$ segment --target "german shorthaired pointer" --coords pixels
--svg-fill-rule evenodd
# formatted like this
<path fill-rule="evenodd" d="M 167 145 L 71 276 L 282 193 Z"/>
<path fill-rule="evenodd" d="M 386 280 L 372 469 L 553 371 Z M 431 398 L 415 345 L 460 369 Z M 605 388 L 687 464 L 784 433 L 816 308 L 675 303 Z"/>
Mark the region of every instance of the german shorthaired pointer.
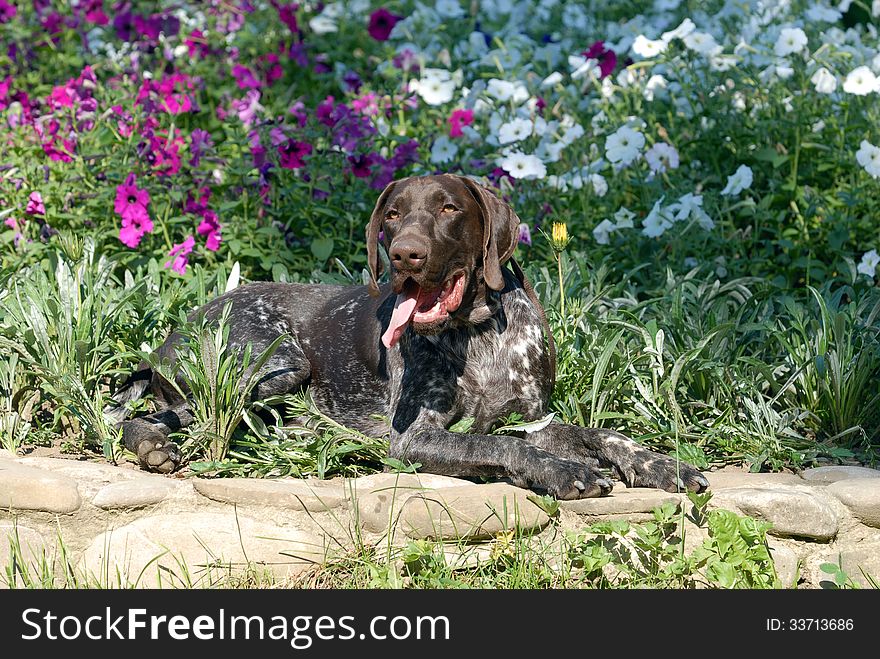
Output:
<path fill-rule="evenodd" d="M 468 178 L 448 174 L 396 180 L 381 193 L 367 228 L 366 242 L 371 281 L 367 287 L 253 282 L 221 296 L 197 311 L 213 319 L 231 301 L 229 342 L 240 350 L 250 341 L 257 355 L 282 333 L 289 334 L 265 366 L 254 399 L 310 387 L 316 404 L 336 420 L 371 435 L 390 432 L 390 456 L 421 465 L 421 471 L 467 478 L 498 478 L 566 500 L 608 494 L 613 484 L 598 468 L 608 468 L 627 485 L 703 491 L 709 482 L 690 465 L 646 449 L 618 432 L 553 423 L 536 432 L 506 435 L 486 434 L 512 412 L 532 421 L 547 415 L 555 368 L 552 341 L 540 304 L 511 256 L 517 243 L 519 218 L 508 205 Z M 172 388 L 143 364 L 116 396 L 118 404 L 141 397 L 149 387 L 165 407 L 156 413 L 122 422 L 123 440 L 145 469 L 168 473 L 180 465 L 180 451 L 166 436 L 193 421 L 189 403 L 176 397 Z M 376 283 L 383 268 L 377 249 L 381 231 L 390 263 L 389 284 Z M 172 359 L 180 334 L 172 334 L 158 350 L 160 358 Z M 475 419 L 468 433 L 457 433 L 448 429 L 463 418 Z M 515 272 L 502 267 L 510 259 Z"/>

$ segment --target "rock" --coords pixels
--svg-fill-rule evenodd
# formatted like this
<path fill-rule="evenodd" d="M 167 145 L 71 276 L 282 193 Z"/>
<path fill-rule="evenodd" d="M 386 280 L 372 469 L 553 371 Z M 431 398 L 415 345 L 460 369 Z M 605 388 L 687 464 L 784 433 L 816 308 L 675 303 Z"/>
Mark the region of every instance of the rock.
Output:
<path fill-rule="evenodd" d="M 159 476 L 153 478 L 137 479 L 119 482 L 107 485 L 97 492 L 92 501 L 94 506 L 104 509 L 137 508 L 159 503 L 181 486 L 178 482 Z"/>
<path fill-rule="evenodd" d="M 79 567 L 102 587 L 202 587 L 219 583 L 230 574 L 239 576 L 250 569 L 266 570 L 276 577 L 290 577 L 317 563 L 321 563 L 327 555 L 322 539 L 307 532 L 264 524 L 231 512 L 227 514 L 213 513 L 186 513 L 145 517 L 125 526 L 98 535 L 84 551 Z"/>
<path fill-rule="evenodd" d="M 710 491 L 733 488 L 746 487 L 772 487 L 780 485 L 798 484 L 803 485 L 803 481 L 796 474 L 784 473 L 751 473 L 736 469 L 727 468 L 718 471 L 710 472 L 704 471 L 703 473 L 710 483 Z"/>
<path fill-rule="evenodd" d="M 736 512 L 770 522 L 774 525 L 767 533 L 782 537 L 796 537 L 824 541 L 832 540 L 838 532 L 839 525 L 836 513 L 828 503 L 805 488 L 779 487 L 760 488 L 734 488 L 718 491 L 710 501 L 710 507 L 731 509 Z"/>
<path fill-rule="evenodd" d="M 82 505 L 76 482 L 67 477 L 4 459 L 0 464 L 0 510 L 6 511 L 13 510 L 32 510 L 64 514 L 76 511 Z"/>
<path fill-rule="evenodd" d="M 472 485 L 472 481 L 446 476 L 424 473 L 411 474 L 407 473 L 376 473 L 354 479 L 345 479 L 345 485 L 346 495 L 353 499 L 359 494 L 394 488 L 403 489 L 420 490 Z"/>
<path fill-rule="evenodd" d="M 44 559 L 48 552 L 45 541 L 38 531 L 19 524 L 0 523 L 0 588 L 25 587 L 30 585 L 26 579 L 22 578 L 22 574 L 39 582 L 44 566 Z M 14 553 L 15 557 L 17 575 L 14 584 L 9 583 L 8 567 L 12 566 Z"/>
<path fill-rule="evenodd" d="M 880 479 L 872 478 L 860 478 L 848 480 L 839 480 L 828 485 L 827 490 L 848 507 L 855 517 L 864 524 L 871 527 L 880 528 Z"/>
<path fill-rule="evenodd" d="M 799 576 L 799 559 L 797 553 L 778 539 L 774 538 L 768 537 L 767 542 L 777 575 L 783 588 L 793 588 L 797 586 L 797 580 Z"/>
<path fill-rule="evenodd" d="M 193 480 L 194 489 L 204 496 L 216 501 L 247 505 L 260 505 L 297 510 L 306 510 L 314 512 L 321 512 L 340 506 L 345 499 L 345 494 L 342 487 L 319 480 L 281 479 L 221 478 L 213 479 L 205 479 L 199 478 Z"/>
<path fill-rule="evenodd" d="M 665 503 L 670 503 L 678 506 L 682 501 L 682 495 L 651 488 L 636 488 L 618 489 L 615 483 L 615 488 L 609 496 L 560 502 L 561 507 L 596 520 L 613 519 L 629 519 L 636 521 L 652 517 L 652 511 Z"/>
<path fill-rule="evenodd" d="M 413 495 L 404 502 L 398 522 L 400 530 L 412 539 L 460 539 L 475 540 L 488 538 L 513 529 L 529 532 L 542 528 L 550 521 L 549 515 L 528 499 L 532 492 L 502 483 L 444 488 Z"/>
<path fill-rule="evenodd" d="M 49 471 L 56 475 L 68 477 L 78 484 L 80 495 L 87 500 L 91 499 L 106 485 L 113 483 L 133 480 L 158 478 L 158 476 L 143 471 L 127 469 L 110 463 L 47 457 L 27 457 L 20 460 L 21 464 Z"/>
<path fill-rule="evenodd" d="M 800 473 L 801 478 L 808 482 L 818 484 L 827 484 L 850 479 L 880 478 L 880 470 L 873 469 L 855 466 L 826 466 L 806 470 Z"/>
<path fill-rule="evenodd" d="M 401 509 L 406 500 L 413 495 L 438 488 L 472 485 L 470 482 L 448 477 L 429 474 L 375 474 L 346 482 L 347 493 L 354 501 L 358 521 L 363 529 L 375 533 L 384 533 L 395 526 Z"/>
<path fill-rule="evenodd" d="M 832 563 L 841 567 L 851 580 L 864 588 L 873 588 L 866 575 L 871 576 L 876 582 L 880 583 L 880 542 L 850 544 L 845 543 L 834 548 L 811 556 L 808 563 L 808 568 L 813 584 L 820 588 L 834 588 L 835 584 L 833 575 L 823 572 L 820 567 L 824 563 Z"/>

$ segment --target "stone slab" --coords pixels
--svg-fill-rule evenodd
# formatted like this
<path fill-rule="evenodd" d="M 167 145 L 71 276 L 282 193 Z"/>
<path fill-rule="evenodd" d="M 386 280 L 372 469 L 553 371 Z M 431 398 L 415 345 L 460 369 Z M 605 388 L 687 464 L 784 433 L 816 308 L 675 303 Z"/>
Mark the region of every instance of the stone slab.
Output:
<path fill-rule="evenodd" d="M 81 504 L 81 498 L 75 481 L 65 476 L 22 464 L 16 461 L 0 460 L 0 512 L 29 510 L 65 514 L 78 510 Z"/>
<path fill-rule="evenodd" d="M 340 506 L 346 498 L 343 487 L 318 480 L 291 479 L 265 479 L 231 478 L 201 479 L 193 479 L 193 486 L 199 494 L 216 501 L 246 505 L 257 505 L 317 512 L 329 510 Z"/>
<path fill-rule="evenodd" d="M 551 520 L 545 511 L 529 500 L 532 492 L 503 483 L 482 484 L 439 489 L 410 496 L 403 504 L 399 519 L 400 530 L 410 538 L 441 540 L 472 540 L 485 539 L 515 529 L 524 532 L 532 532 L 542 528 Z"/>
<path fill-rule="evenodd" d="M 847 506 L 854 516 L 863 524 L 876 528 L 880 528 L 880 479 L 870 478 L 839 480 L 827 486 L 827 491 Z"/>

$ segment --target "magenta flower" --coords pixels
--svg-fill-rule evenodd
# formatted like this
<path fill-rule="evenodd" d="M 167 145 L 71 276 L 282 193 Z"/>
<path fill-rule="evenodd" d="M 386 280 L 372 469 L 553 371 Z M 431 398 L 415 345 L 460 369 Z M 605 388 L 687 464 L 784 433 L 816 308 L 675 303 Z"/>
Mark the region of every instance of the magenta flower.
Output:
<path fill-rule="evenodd" d="M 378 98 L 375 93 L 370 92 L 359 98 L 352 100 L 351 104 L 351 108 L 363 115 L 374 116 L 379 114 Z"/>
<path fill-rule="evenodd" d="M 232 74 L 236 81 L 239 88 L 244 89 L 257 89 L 263 85 L 249 68 L 240 64 L 235 64 L 232 69 Z"/>
<path fill-rule="evenodd" d="M 263 109 L 259 102 L 261 95 L 259 91 L 251 89 L 247 92 L 244 99 L 236 100 L 232 100 L 232 107 L 245 126 L 249 128 L 254 121 L 258 111 Z"/>
<path fill-rule="evenodd" d="M 15 5 L 10 3 L 5 0 L 0 0 L 0 24 L 8 22 L 17 15 L 17 9 Z"/>
<path fill-rule="evenodd" d="M 368 32 L 372 38 L 378 41 L 384 41 L 388 40 L 394 27 L 403 17 L 391 13 L 384 8 L 380 8 L 370 15 L 368 26 Z"/>
<path fill-rule="evenodd" d="M 132 171 L 127 177 L 122 185 L 117 186 L 114 207 L 115 212 L 124 218 L 128 217 L 143 216 L 147 215 L 147 207 L 150 201 L 150 196 L 148 191 L 144 189 L 139 189 L 136 185 L 136 176 Z"/>
<path fill-rule="evenodd" d="M 131 248 L 137 248 L 145 233 L 152 233 L 154 229 L 153 223 L 144 210 L 142 215 L 129 214 L 123 217 L 119 234 L 119 238 L 122 243 Z"/>
<path fill-rule="evenodd" d="M 520 223 L 518 226 L 518 241 L 520 244 L 524 244 L 528 246 L 532 246 L 532 239 L 530 230 L 529 226 L 525 223 Z"/>
<path fill-rule="evenodd" d="M 220 245 L 221 239 L 220 231 L 221 227 L 217 215 L 214 211 L 208 209 L 202 212 L 203 218 L 197 228 L 197 233 L 202 236 L 206 236 L 206 248 L 212 251 L 217 251 Z"/>
<path fill-rule="evenodd" d="M 370 176 L 372 172 L 372 166 L 376 160 L 376 157 L 372 154 L 365 154 L 367 155 L 355 156 L 349 156 L 348 160 L 351 165 L 351 170 L 354 175 L 359 178 L 366 178 Z"/>
<path fill-rule="evenodd" d="M 461 137 L 463 134 L 462 127 L 472 125 L 474 116 L 473 110 L 467 109 L 458 109 L 453 111 L 448 120 L 450 127 L 450 137 Z"/>
<path fill-rule="evenodd" d="M 279 163 L 282 168 L 291 169 L 297 169 L 305 166 L 304 158 L 312 152 L 313 148 L 311 144 L 290 139 L 286 144 L 279 146 L 278 150 L 279 156 Z"/>
<path fill-rule="evenodd" d="M 30 194 L 25 212 L 30 215 L 45 215 L 46 211 L 41 194 L 37 191 L 35 191 Z"/>
<path fill-rule="evenodd" d="M 182 243 L 174 245 L 169 252 L 170 259 L 163 266 L 169 268 L 180 274 L 185 274 L 186 268 L 188 264 L 188 256 L 192 251 L 195 244 L 195 238 L 190 234 Z"/>
<path fill-rule="evenodd" d="M 594 59 L 598 61 L 600 72 L 600 78 L 604 78 L 610 75 L 613 71 L 617 62 L 617 57 L 615 52 L 609 49 L 605 48 L 603 41 L 598 41 L 593 43 L 587 51 L 582 52 L 582 56 L 588 59 Z"/>

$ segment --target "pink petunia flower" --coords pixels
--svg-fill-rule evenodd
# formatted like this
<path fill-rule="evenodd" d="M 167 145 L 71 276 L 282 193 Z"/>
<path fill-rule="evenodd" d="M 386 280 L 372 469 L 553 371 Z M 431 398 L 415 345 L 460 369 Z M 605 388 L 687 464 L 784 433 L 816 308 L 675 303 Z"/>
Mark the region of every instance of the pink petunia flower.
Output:
<path fill-rule="evenodd" d="M 518 241 L 520 244 L 524 244 L 528 246 L 532 246 L 532 241 L 531 232 L 529 226 L 525 223 L 520 223 L 518 226 Z"/>
<path fill-rule="evenodd" d="M 249 128 L 255 119 L 257 112 L 264 108 L 259 102 L 261 95 L 259 91 L 253 89 L 248 91 L 243 99 L 237 99 L 232 101 L 232 107 L 245 126 Z"/>
<path fill-rule="evenodd" d="M 448 120 L 450 127 L 450 137 L 461 137 L 463 134 L 462 127 L 470 125 L 473 123 L 474 115 L 473 110 L 467 109 L 458 109 L 453 111 Z"/>
<path fill-rule="evenodd" d="M 45 215 L 46 211 L 40 192 L 35 191 L 30 194 L 25 212 L 30 215 Z"/>
<path fill-rule="evenodd" d="M 203 218 L 197 229 L 198 234 L 206 237 L 206 248 L 212 251 L 218 251 L 221 240 L 220 230 L 221 230 L 217 214 L 211 210 L 205 210 L 203 213 Z"/>
<path fill-rule="evenodd" d="M 139 189 L 136 185 L 136 176 L 132 171 L 127 177 L 122 185 L 117 186 L 114 207 L 115 212 L 124 218 L 129 217 L 147 215 L 147 207 L 150 201 L 150 196 L 148 191 L 144 189 Z"/>
<path fill-rule="evenodd" d="M 152 233 L 154 229 L 153 223 L 147 214 L 145 210 L 141 213 L 132 213 L 123 217 L 119 234 L 119 238 L 122 243 L 131 248 L 137 248 L 145 233 Z"/>
<path fill-rule="evenodd" d="M 195 244 L 195 238 L 190 234 L 182 243 L 174 245 L 169 252 L 170 260 L 164 263 L 164 267 L 169 268 L 180 274 L 185 274 L 186 268 L 188 264 L 188 256 L 192 251 Z"/>

